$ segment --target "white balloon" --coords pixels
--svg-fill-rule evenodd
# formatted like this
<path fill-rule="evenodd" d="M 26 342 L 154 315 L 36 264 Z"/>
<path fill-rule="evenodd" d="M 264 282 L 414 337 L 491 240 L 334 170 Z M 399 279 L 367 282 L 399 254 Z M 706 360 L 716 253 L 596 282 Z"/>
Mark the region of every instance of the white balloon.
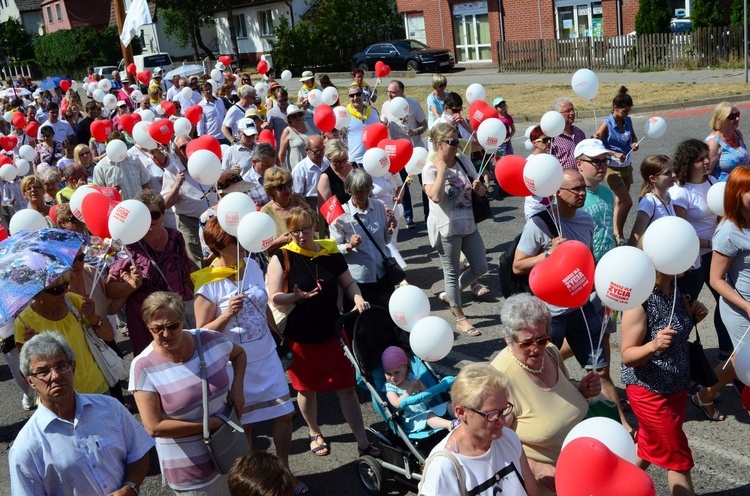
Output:
<path fill-rule="evenodd" d="M 572 76 L 571 85 L 574 92 L 581 98 L 589 100 L 593 100 L 597 94 L 598 90 L 599 82 L 597 75 L 592 71 L 588 69 L 580 69 Z"/>
<path fill-rule="evenodd" d="M 722 181 L 713 184 L 708 191 L 706 202 L 711 211 L 718 216 L 724 216 L 725 212 L 724 205 L 724 198 L 726 186 L 726 182 Z"/>
<path fill-rule="evenodd" d="M 96 193 L 97 194 L 101 194 L 100 192 L 92 187 L 84 185 L 76 189 L 73 193 L 70 198 L 70 205 L 71 213 L 78 219 L 83 222 L 84 220 L 82 210 L 82 206 L 83 200 L 87 195 Z"/>
<path fill-rule="evenodd" d="M 109 92 L 112 87 L 111 83 L 108 79 L 104 78 L 99 81 L 98 84 L 99 89 L 100 89 L 105 92 Z"/>
<path fill-rule="evenodd" d="M 258 96 L 262 97 L 266 97 L 269 87 L 267 84 L 263 82 L 258 82 L 254 87 Z"/>
<path fill-rule="evenodd" d="M 287 82 L 291 80 L 292 76 L 292 75 L 291 71 L 287 70 L 284 70 L 281 74 L 281 78 L 283 82 Z"/>
<path fill-rule="evenodd" d="M 442 318 L 435 316 L 428 316 L 421 319 L 412 327 L 409 339 L 410 345 L 414 354 L 423 360 L 428 362 L 432 362 L 440 360 L 449 354 L 453 346 L 454 340 L 453 331 L 450 325 Z"/>
<path fill-rule="evenodd" d="M 527 139 L 530 140 L 530 137 L 531 133 L 536 126 L 534 125 L 532 125 L 527 127 L 524 134 Z"/>
<path fill-rule="evenodd" d="M 38 211 L 26 208 L 16 212 L 11 218 L 9 224 L 9 230 L 11 236 L 21 231 L 35 231 L 47 227 L 47 224 L 43 215 Z"/>
<path fill-rule="evenodd" d="M 528 139 L 524 141 L 524 146 L 527 151 L 533 151 L 534 147 L 532 142 L 530 142 L 532 141 Z"/>
<path fill-rule="evenodd" d="M 7 182 L 12 182 L 17 177 L 18 173 L 16 167 L 12 164 L 3 164 L 0 168 L 0 178 Z"/>
<path fill-rule="evenodd" d="M 612 419 L 605 417 L 592 417 L 582 421 L 570 430 L 563 443 L 562 448 L 575 439 L 583 437 L 587 437 L 596 439 L 605 445 L 608 449 L 621 458 L 631 463 L 636 464 L 636 450 L 634 442 L 632 438 L 623 425 Z"/>
<path fill-rule="evenodd" d="M 342 106 L 338 106 L 333 109 L 334 114 L 336 118 L 335 128 L 340 131 L 349 126 L 351 119 L 351 115 L 346 107 Z"/>
<path fill-rule="evenodd" d="M 149 133 L 149 127 L 151 122 L 143 120 L 134 124 L 132 136 L 135 142 L 140 146 L 147 150 L 152 150 L 158 148 L 158 143 L 153 139 Z"/>
<path fill-rule="evenodd" d="M 211 150 L 201 149 L 194 152 L 188 160 L 188 170 L 193 179 L 199 183 L 205 185 L 213 185 L 219 178 L 222 172 L 220 159 Z"/>
<path fill-rule="evenodd" d="M 143 97 L 143 93 L 139 90 L 135 89 L 130 95 L 131 100 L 137 103 L 139 103 L 142 97 Z"/>
<path fill-rule="evenodd" d="M 692 225 L 686 220 L 676 216 L 668 216 L 657 219 L 650 224 L 643 235 L 643 250 L 651 259 L 656 269 L 663 274 L 670 275 L 682 274 L 692 267 L 696 261 L 700 250 L 698 235 Z"/>
<path fill-rule="evenodd" d="M 17 169 L 17 173 L 19 177 L 22 177 L 27 175 L 30 169 L 30 162 L 24 159 L 19 159 L 15 161 L 15 165 Z"/>
<path fill-rule="evenodd" d="M 322 102 L 332 107 L 333 107 L 339 99 L 338 89 L 332 86 L 329 86 L 322 91 Z"/>
<path fill-rule="evenodd" d="M 110 161 L 114 163 L 118 163 L 122 161 L 126 158 L 127 154 L 127 147 L 126 143 L 119 139 L 115 139 L 106 144 L 106 153 L 107 157 Z"/>
<path fill-rule="evenodd" d="M 34 148 L 29 145 L 22 145 L 19 150 L 19 156 L 25 160 L 30 162 L 34 160 L 35 156 L 35 152 Z"/>
<path fill-rule="evenodd" d="M 12 123 L 13 113 L 12 111 L 6 111 L 3 116 L 4 120 L 8 123 Z"/>
<path fill-rule="evenodd" d="M 89 87 L 89 83 L 88 82 L 84 82 L 82 86 L 83 91 L 84 91 L 88 92 Z"/>
<path fill-rule="evenodd" d="M 74 92 L 78 90 L 78 85 L 77 81 L 73 80 L 71 82 L 71 88 Z"/>
<path fill-rule="evenodd" d="M 541 154 L 528 157 L 523 172 L 524 183 L 531 192 L 537 196 L 546 197 L 553 196 L 562 184 L 563 178 L 563 172 L 562 167 L 558 159 L 554 156 L 550 154 Z"/>
<path fill-rule="evenodd" d="M 88 91 L 93 93 L 96 89 L 100 89 L 99 88 L 98 82 L 94 81 L 90 81 L 88 84 Z"/>
<path fill-rule="evenodd" d="M 648 255 L 641 250 L 631 246 L 621 246 L 611 250 L 602 257 L 596 266 L 595 273 L 595 285 L 596 291 L 605 306 L 620 311 L 632 309 L 637 307 L 647 300 L 654 287 L 655 281 L 655 269 Z"/>
<path fill-rule="evenodd" d="M 100 89 L 95 89 L 97 90 L 94 90 L 92 95 L 95 101 L 101 103 L 102 103 L 105 96 L 105 92 L 104 91 Z"/>
<path fill-rule="evenodd" d="M 388 102 L 388 111 L 394 118 L 398 119 L 402 119 L 406 118 L 409 114 L 409 105 L 406 99 L 402 97 L 396 97 Z"/>
<path fill-rule="evenodd" d="M 481 122 L 477 130 L 477 139 L 479 143 L 484 149 L 486 153 L 494 153 L 502 144 L 506 137 L 506 128 L 502 121 L 496 118 L 488 118 Z"/>
<path fill-rule="evenodd" d="M 322 101 L 322 91 L 316 88 L 310 91 L 307 96 L 308 101 L 312 107 L 317 107 Z"/>
<path fill-rule="evenodd" d="M 565 119 L 561 113 L 556 111 L 547 111 L 542 117 L 540 124 L 542 130 L 546 136 L 555 137 L 561 134 L 565 127 Z"/>
<path fill-rule="evenodd" d="M 485 100 L 486 94 L 484 87 L 478 83 L 473 83 L 467 87 L 466 93 L 466 97 L 469 104 L 473 103 L 476 100 Z"/>
<path fill-rule="evenodd" d="M 222 76 L 222 72 L 219 70 L 215 68 L 216 69 L 212 69 L 210 75 L 211 79 L 217 82 L 221 81 Z"/>
<path fill-rule="evenodd" d="M 151 221 L 150 212 L 147 206 L 139 200 L 131 199 L 123 201 L 116 205 L 110 214 L 108 222 L 108 227 L 113 239 L 121 241 L 125 245 L 136 243 L 142 239 L 147 233 L 150 227 Z"/>
<path fill-rule="evenodd" d="M 102 102 L 105 108 L 106 108 L 111 111 L 115 109 L 117 105 L 117 97 L 112 94 L 108 94 L 103 97 L 103 98 Z"/>
<path fill-rule="evenodd" d="M 750 346 L 746 345 L 741 345 L 742 347 L 736 352 L 735 359 L 734 368 L 738 379 L 743 382 L 746 386 L 750 386 Z M 11 224 L 13 219 L 11 218 Z"/>
<path fill-rule="evenodd" d="M 425 164 L 426 164 L 428 154 L 429 154 L 428 150 L 422 147 L 414 147 L 411 159 L 410 159 L 405 168 L 408 175 L 417 175 L 421 173 Z"/>
<path fill-rule="evenodd" d="M 383 177 L 389 172 L 390 164 L 390 159 L 384 149 L 375 147 L 366 151 L 362 159 L 362 161 L 365 171 L 373 177 Z"/>
<path fill-rule="evenodd" d="M 149 109 L 141 109 L 140 113 L 142 120 L 142 121 L 153 122 L 155 119 L 155 115 L 153 111 Z"/>
<path fill-rule="evenodd" d="M 176 119 L 174 123 L 174 130 L 175 136 L 188 136 L 192 128 L 192 124 L 188 119 L 184 117 L 179 117 L 181 118 Z"/>
<path fill-rule="evenodd" d="M 262 212 L 255 211 L 247 214 L 241 219 L 237 231 L 237 238 L 240 243 L 248 252 L 253 253 L 261 252 L 267 249 L 272 243 L 276 236 L 276 230 L 275 223 L 271 217 Z"/>
<path fill-rule="evenodd" d="M 186 100 L 191 100 L 193 96 L 193 90 L 189 87 L 185 86 L 180 92 L 181 97 Z"/>
<path fill-rule="evenodd" d="M 216 211 L 216 215 L 219 223 L 224 231 L 233 236 L 237 236 L 238 227 L 242 218 L 247 214 L 256 211 L 256 207 L 254 202 L 247 193 L 239 192 L 231 192 L 222 198 L 219 203 Z"/>
<path fill-rule="evenodd" d="M 406 285 L 397 288 L 392 294 L 389 301 L 389 312 L 392 319 L 400 328 L 408 332 L 413 328 L 416 323 L 430 314 L 430 305 L 428 297 L 420 288 L 410 285 Z"/>
<path fill-rule="evenodd" d="M 155 113 L 156 114 L 160 116 L 163 116 L 164 114 L 164 109 L 159 105 L 154 107 Z"/>
<path fill-rule="evenodd" d="M 667 129 L 667 125 L 666 121 L 662 117 L 655 116 L 648 119 L 644 124 L 644 132 L 645 136 L 651 139 L 656 139 L 664 135 Z"/>

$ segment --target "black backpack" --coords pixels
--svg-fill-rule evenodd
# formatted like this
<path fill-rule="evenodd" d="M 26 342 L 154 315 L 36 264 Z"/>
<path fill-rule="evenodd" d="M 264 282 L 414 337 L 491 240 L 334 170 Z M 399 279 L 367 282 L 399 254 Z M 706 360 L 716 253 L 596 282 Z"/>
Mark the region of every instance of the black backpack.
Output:
<path fill-rule="evenodd" d="M 529 279 L 528 275 L 519 276 L 513 273 L 513 262 L 516 250 L 522 234 L 518 234 L 504 252 L 500 255 L 498 263 L 498 271 L 500 286 L 500 291 L 505 299 L 513 295 L 526 292 L 530 293 Z M 560 236 L 549 210 L 545 210 L 532 216 L 533 217 L 540 217 L 544 222 L 551 234 L 553 238 Z"/>

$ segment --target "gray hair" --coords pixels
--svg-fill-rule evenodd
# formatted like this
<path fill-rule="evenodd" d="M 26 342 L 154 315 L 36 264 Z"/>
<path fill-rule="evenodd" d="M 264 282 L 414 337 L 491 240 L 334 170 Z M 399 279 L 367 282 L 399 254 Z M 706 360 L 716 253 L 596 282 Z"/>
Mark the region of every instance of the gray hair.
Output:
<path fill-rule="evenodd" d="M 373 189 L 373 181 L 371 176 L 367 172 L 362 169 L 353 168 L 344 180 L 344 189 L 346 193 L 352 195 L 357 192 L 369 191 Z"/>
<path fill-rule="evenodd" d="M 252 156 L 252 160 L 256 161 L 260 161 L 264 157 L 272 158 L 275 160 L 277 155 L 275 148 L 271 144 L 267 143 L 256 143 Z"/>
<path fill-rule="evenodd" d="M 44 184 L 55 183 L 61 183 L 61 177 L 59 168 L 55 167 L 51 167 L 45 169 L 38 173 L 38 177 L 40 181 Z"/>
<path fill-rule="evenodd" d="M 330 139 L 325 144 L 325 155 L 329 160 L 334 161 L 343 159 L 348 157 L 348 149 L 347 145 L 343 140 L 339 139 Z"/>
<path fill-rule="evenodd" d="M 252 97 L 250 96 L 255 97 L 256 91 L 254 87 L 248 84 L 247 85 L 243 85 L 240 89 L 240 97 L 243 98 Z"/>
<path fill-rule="evenodd" d="M 154 316 L 159 310 L 168 309 L 174 312 L 184 323 L 185 313 L 185 305 L 181 296 L 172 292 L 162 291 L 158 291 L 151 294 L 143 301 L 141 313 L 144 322 L 148 326 Z"/>
<path fill-rule="evenodd" d="M 527 293 L 520 293 L 507 298 L 500 313 L 504 336 L 508 340 L 515 340 L 519 331 L 525 328 L 543 326 L 549 331 L 551 324 L 551 315 L 549 310 L 545 303 L 534 295 Z"/>
<path fill-rule="evenodd" d="M 560 110 L 563 104 L 566 103 L 573 105 L 573 102 L 571 98 L 567 97 L 559 97 L 552 102 L 551 106 L 551 110 L 557 111 L 560 112 Z"/>
<path fill-rule="evenodd" d="M 166 211 L 166 204 L 164 199 L 161 194 L 151 189 L 145 189 L 139 191 L 134 198 L 147 206 L 154 205 L 158 207 L 162 214 Z"/>
<path fill-rule="evenodd" d="M 67 360 L 71 363 L 75 362 L 75 353 L 62 335 L 62 334 L 56 331 L 45 331 L 36 335 L 26 342 L 21 349 L 20 356 L 20 371 L 24 376 L 28 376 L 31 372 L 31 363 L 35 357 L 46 357 L 50 358 L 55 356 L 62 351 L 65 355 Z"/>

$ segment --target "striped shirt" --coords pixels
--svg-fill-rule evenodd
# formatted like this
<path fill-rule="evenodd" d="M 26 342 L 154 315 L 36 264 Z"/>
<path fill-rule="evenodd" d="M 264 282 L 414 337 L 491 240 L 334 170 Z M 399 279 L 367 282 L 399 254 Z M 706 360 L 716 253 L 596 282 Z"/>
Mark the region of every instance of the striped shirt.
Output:
<path fill-rule="evenodd" d="M 577 169 L 576 160 L 574 156 L 575 146 L 580 142 L 586 138 L 585 134 L 579 127 L 572 125 L 572 135 L 569 135 L 564 132 L 559 135 L 552 140 L 551 152 L 560 162 L 564 169 Z"/>
<path fill-rule="evenodd" d="M 154 350 L 152 343 L 131 362 L 129 390 L 154 392 L 159 395 L 164 418 L 194 422 L 202 422 L 203 417 L 201 380 L 197 346 L 192 357 L 186 362 L 179 364 L 168 361 Z M 201 434 L 177 438 L 155 438 L 162 472 L 171 489 L 185 491 L 205 487 L 219 477 Z M 208 385 L 209 405 L 209 415 L 214 415 L 224 409 L 230 384 L 227 367 L 233 344 L 219 332 L 202 330 L 201 333 Z M 186 330 L 183 339 L 194 339 L 196 330 Z"/>

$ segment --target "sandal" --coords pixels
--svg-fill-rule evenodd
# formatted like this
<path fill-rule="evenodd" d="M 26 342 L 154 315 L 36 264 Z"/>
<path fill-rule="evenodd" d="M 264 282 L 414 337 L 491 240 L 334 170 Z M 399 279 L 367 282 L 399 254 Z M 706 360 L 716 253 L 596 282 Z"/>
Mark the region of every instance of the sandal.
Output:
<path fill-rule="evenodd" d="M 472 286 L 471 289 L 471 294 L 476 298 L 480 298 L 490 293 L 490 289 L 485 286 L 481 284 L 477 283 L 477 284 Z"/>
<path fill-rule="evenodd" d="M 477 330 L 474 326 L 464 329 L 462 329 L 459 325 L 460 322 L 467 321 L 467 317 L 456 319 L 456 328 L 459 333 L 471 337 L 476 337 L 481 335 L 481 332 Z"/>
<path fill-rule="evenodd" d="M 359 457 L 366 456 L 371 456 L 375 458 L 379 458 L 382 454 L 380 449 L 376 446 L 372 444 L 368 444 L 367 448 L 363 449 L 358 446 L 357 448 Z"/>
<path fill-rule="evenodd" d="M 295 496 L 299 496 L 304 495 L 309 493 L 309 488 L 304 483 L 300 482 L 299 481 L 295 488 L 294 495 Z"/>
<path fill-rule="evenodd" d="M 447 297 L 447 296 L 446 292 L 441 292 L 439 295 L 439 299 L 444 303 L 450 307 L 450 303 Z"/>
<path fill-rule="evenodd" d="M 317 456 L 328 456 L 331 451 L 329 446 L 321 434 L 311 435 L 310 434 L 309 439 L 311 446 L 310 452 Z M 326 453 L 321 453 L 324 449 Z M 312 444 L 316 444 L 315 448 Z"/>
<path fill-rule="evenodd" d="M 714 405 L 713 401 L 705 403 L 701 400 L 698 392 L 691 396 L 691 400 L 695 405 L 699 407 L 707 418 L 712 421 L 724 421 L 725 419 L 724 415 L 720 411 L 714 407 L 714 412 L 712 416 L 706 407 Z"/>

